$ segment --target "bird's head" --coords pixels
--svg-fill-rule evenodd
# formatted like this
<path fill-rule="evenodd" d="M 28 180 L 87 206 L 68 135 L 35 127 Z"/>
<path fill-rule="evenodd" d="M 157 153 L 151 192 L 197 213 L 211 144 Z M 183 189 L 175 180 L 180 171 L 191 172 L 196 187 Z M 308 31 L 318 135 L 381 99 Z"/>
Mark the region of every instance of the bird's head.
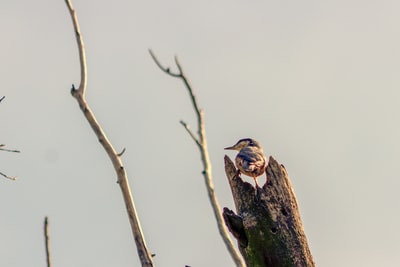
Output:
<path fill-rule="evenodd" d="M 245 139 L 241 139 L 234 145 L 233 146 L 224 148 L 226 150 L 235 150 L 239 151 L 244 148 L 247 147 L 251 146 L 254 147 L 261 148 L 261 145 L 256 141 L 250 138 L 243 138 Z"/>

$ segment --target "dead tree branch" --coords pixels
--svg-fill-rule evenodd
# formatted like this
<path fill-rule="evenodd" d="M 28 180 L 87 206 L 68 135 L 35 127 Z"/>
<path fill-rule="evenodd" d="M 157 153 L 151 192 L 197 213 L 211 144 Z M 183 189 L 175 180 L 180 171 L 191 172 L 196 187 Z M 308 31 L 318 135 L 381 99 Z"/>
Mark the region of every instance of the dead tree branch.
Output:
<path fill-rule="evenodd" d="M 181 65 L 177 57 L 175 57 L 175 63 L 178 69 L 178 73 L 171 72 L 170 68 L 163 67 L 153 52 L 149 50 L 150 55 L 158 67 L 169 76 L 181 79 L 188 91 L 192 104 L 197 117 L 198 131 L 198 136 L 195 135 L 186 122 L 180 121 L 180 122 L 189 134 L 199 148 L 204 170 L 202 171 L 205 181 L 206 187 L 211 204 L 217 223 L 220 234 L 230 254 L 237 266 L 246 266 L 242 258 L 232 242 L 222 216 L 222 212 L 214 188 L 211 169 L 211 164 L 208 151 L 204 121 L 204 113 L 200 108 L 191 85 L 185 74 Z"/>
<path fill-rule="evenodd" d="M 70 1 L 71 0 L 65 0 L 71 16 L 79 52 L 81 76 L 81 80 L 78 88 L 76 89 L 73 84 L 71 91 L 72 96 L 76 99 L 86 119 L 90 125 L 99 141 L 108 155 L 112 163 L 118 178 L 118 183 L 120 186 L 127 211 L 134 239 L 136 243 L 137 249 L 142 266 L 149 267 L 153 266 L 152 256 L 147 247 L 142 231 L 139 219 L 136 210 L 130 188 L 126 172 L 119 155 L 114 148 L 100 125 L 96 119 L 86 100 L 85 94 L 87 82 L 87 69 L 84 45 L 76 13 Z"/>
<path fill-rule="evenodd" d="M 44 222 L 44 231 L 45 245 L 46 259 L 47 267 L 51 267 L 50 249 L 50 239 L 49 232 L 48 228 L 49 228 L 48 218 L 46 215 Z"/>
<path fill-rule="evenodd" d="M 16 153 L 20 153 L 20 152 L 19 150 L 9 149 L 4 148 L 5 146 L 5 144 L 0 144 L 0 151 L 11 152 Z"/>
<path fill-rule="evenodd" d="M 0 171 L 0 175 L 8 179 L 16 181 L 15 180 L 18 178 L 16 177 L 12 177 L 5 174 L 1 172 Z"/>
<path fill-rule="evenodd" d="M 4 146 L 5 146 L 4 144 L 0 144 L 0 151 L 10 152 L 15 153 L 20 153 L 20 151 L 18 150 L 5 149 Z M 8 179 L 16 181 L 17 177 L 12 177 L 5 174 L 1 172 L 0 171 L 0 175 Z M 0 102 L 3 98 L 4 99 L 4 97 L 0 99 Z"/>
<path fill-rule="evenodd" d="M 226 223 L 229 229 L 238 241 L 239 248 L 248 266 L 271 267 L 279 266 L 298 267 L 314 267 L 315 265 L 307 241 L 302 224 L 298 206 L 295 195 L 285 168 L 270 156 L 266 171 L 268 175 L 268 180 L 261 188 L 257 187 L 255 192 L 254 188 L 249 182 L 244 182 L 238 174 L 234 164 L 227 155 L 225 157 L 225 169 L 229 184 L 231 188 L 236 208 L 236 214 L 231 210 L 225 207 L 223 215 Z"/>

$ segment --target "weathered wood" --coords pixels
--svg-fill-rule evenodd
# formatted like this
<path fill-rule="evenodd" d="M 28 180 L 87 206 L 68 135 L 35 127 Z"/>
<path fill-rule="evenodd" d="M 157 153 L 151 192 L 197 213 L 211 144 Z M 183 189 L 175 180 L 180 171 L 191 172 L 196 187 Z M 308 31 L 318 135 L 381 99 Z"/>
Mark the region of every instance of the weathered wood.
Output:
<path fill-rule="evenodd" d="M 224 208 L 223 214 L 225 222 L 228 228 L 238 241 L 239 249 L 249 267 L 275 267 L 292 266 L 311 267 L 315 266 L 313 259 L 308 246 L 306 237 L 303 228 L 295 195 L 290 182 L 289 177 L 283 165 L 280 165 L 274 158 L 270 157 L 266 172 L 268 177 L 267 182 L 261 187 L 255 188 L 249 183 L 242 180 L 237 174 L 238 173 L 233 163 L 229 157 L 225 155 L 225 170 L 232 192 L 237 214 L 228 208 Z"/>

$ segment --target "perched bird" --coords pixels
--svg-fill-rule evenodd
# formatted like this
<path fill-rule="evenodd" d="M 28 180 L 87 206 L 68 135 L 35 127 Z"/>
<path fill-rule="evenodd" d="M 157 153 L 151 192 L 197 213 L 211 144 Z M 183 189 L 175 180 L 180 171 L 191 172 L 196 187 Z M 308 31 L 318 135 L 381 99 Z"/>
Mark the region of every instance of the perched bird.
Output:
<path fill-rule="evenodd" d="M 256 141 L 250 138 L 246 138 L 240 140 L 234 145 L 230 147 L 226 147 L 225 150 L 234 150 L 239 151 L 235 159 L 236 166 L 239 172 L 239 176 L 241 172 L 242 173 L 253 178 L 258 188 L 257 177 L 262 175 L 265 171 L 267 165 L 267 161 L 262 148 L 260 144 Z"/>

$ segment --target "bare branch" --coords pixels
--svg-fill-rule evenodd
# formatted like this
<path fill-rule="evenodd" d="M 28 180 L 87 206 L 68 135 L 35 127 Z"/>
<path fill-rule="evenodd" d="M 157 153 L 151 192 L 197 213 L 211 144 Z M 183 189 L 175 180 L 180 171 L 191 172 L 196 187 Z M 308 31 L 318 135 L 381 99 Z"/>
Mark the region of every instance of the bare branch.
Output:
<path fill-rule="evenodd" d="M 44 222 L 44 229 L 45 247 L 46 257 L 47 267 L 51 267 L 50 249 L 50 242 L 49 229 L 48 231 L 49 226 L 48 222 L 48 218 L 46 215 Z"/>
<path fill-rule="evenodd" d="M 192 138 L 195 143 L 200 147 L 201 147 L 201 144 L 200 143 L 192 131 L 189 125 L 185 122 L 181 120 L 180 122 Z"/>
<path fill-rule="evenodd" d="M 199 108 L 196 96 L 195 95 L 189 81 L 184 73 L 183 68 L 182 68 L 177 56 L 175 56 L 175 62 L 180 73 L 181 78 L 184 83 L 186 88 L 187 88 L 193 107 L 197 116 L 198 122 L 198 126 L 199 138 L 201 143 L 205 142 L 206 136 L 205 138 L 204 124 L 203 113 L 201 109 Z"/>
<path fill-rule="evenodd" d="M 78 102 L 79 106 L 99 141 L 108 155 L 112 163 L 118 178 L 118 183 L 121 189 L 128 215 L 134 239 L 136 243 L 137 249 L 142 266 L 147 267 L 152 267 L 153 263 L 151 254 L 148 249 L 144 238 L 139 219 L 136 210 L 130 188 L 126 172 L 119 155 L 115 150 L 105 133 L 96 119 L 85 98 L 86 85 L 87 81 L 87 77 L 85 51 L 81 33 L 75 11 L 70 1 L 66 0 L 67 6 L 70 12 L 76 36 L 80 59 L 81 77 L 81 81 L 77 90 L 73 85 L 71 91 L 72 95 Z"/>
<path fill-rule="evenodd" d="M 191 85 L 185 74 L 181 65 L 177 57 L 175 57 L 175 62 L 179 72 L 177 73 L 171 73 L 169 69 L 162 66 L 153 52 L 149 50 L 151 56 L 159 68 L 164 72 L 173 77 L 176 77 L 181 79 L 189 93 L 191 101 L 197 117 L 198 127 L 198 137 L 196 137 L 185 122 L 181 121 L 181 123 L 195 142 L 199 148 L 204 169 L 203 174 L 205 181 L 206 187 L 210 201 L 217 223 L 220 234 L 230 254 L 236 265 L 242 267 L 246 266 L 241 256 L 232 241 L 229 235 L 223 219 L 222 213 L 214 188 L 211 170 L 211 163 L 208 152 L 204 121 L 204 115 L 197 102 L 197 99 L 194 93 Z"/>
<path fill-rule="evenodd" d="M 154 61 L 159 68 L 164 72 L 169 75 L 173 77 L 180 78 L 181 78 L 181 73 L 172 73 L 170 70 L 170 68 L 167 68 L 163 67 L 155 55 L 152 51 L 153 50 L 149 49 L 149 52 Z"/>
<path fill-rule="evenodd" d="M 179 72 L 177 73 L 172 73 L 169 68 L 164 68 L 155 55 L 152 50 L 149 49 L 149 52 L 156 64 L 162 71 L 173 77 L 180 78 L 184 83 L 189 93 L 191 101 L 198 119 L 199 131 L 199 140 L 196 137 L 194 140 L 198 140 L 196 143 L 198 142 L 203 143 L 204 141 L 205 135 L 206 134 L 201 132 L 202 127 L 199 126 L 203 124 L 203 116 L 202 111 L 198 106 L 196 97 L 190 84 L 184 73 L 183 69 L 179 61 L 177 56 L 174 57 L 175 61 L 177 67 Z"/>
<path fill-rule="evenodd" d="M 0 144 L 0 151 L 11 152 L 16 153 L 20 153 L 20 151 L 18 150 L 12 150 L 3 148 L 5 147 L 5 144 Z M 15 180 L 18 178 L 16 177 L 12 177 L 0 172 L 0 175 L 8 179 L 16 181 Z"/>
<path fill-rule="evenodd" d="M 70 13 L 73 24 L 77 42 L 79 53 L 80 65 L 81 75 L 81 79 L 80 84 L 78 89 L 75 89 L 74 85 L 72 85 L 71 93 L 74 93 L 74 91 L 81 91 L 82 94 L 84 94 L 86 89 L 87 81 L 87 75 L 86 58 L 83 39 L 82 38 L 79 24 L 75 9 L 74 9 L 70 0 L 65 0 L 69 11 Z"/>
<path fill-rule="evenodd" d="M 120 157 L 125 153 L 126 149 L 126 148 L 122 148 L 124 149 L 119 153 L 116 155 Z"/>
<path fill-rule="evenodd" d="M 15 180 L 18 178 L 16 177 L 11 177 L 1 172 L 0 171 L 0 175 L 8 179 L 16 181 Z"/>
<path fill-rule="evenodd" d="M 3 95 L 0 99 L 0 102 L 6 97 L 4 96 Z"/>
<path fill-rule="evenodd" d="M 18 150 L 14 150 L 2 148 L 6 145 L 4 144 L 0 144 L 0 151 L 11 152 L 16 153 L 20 153 L 20 151 Z"/>

